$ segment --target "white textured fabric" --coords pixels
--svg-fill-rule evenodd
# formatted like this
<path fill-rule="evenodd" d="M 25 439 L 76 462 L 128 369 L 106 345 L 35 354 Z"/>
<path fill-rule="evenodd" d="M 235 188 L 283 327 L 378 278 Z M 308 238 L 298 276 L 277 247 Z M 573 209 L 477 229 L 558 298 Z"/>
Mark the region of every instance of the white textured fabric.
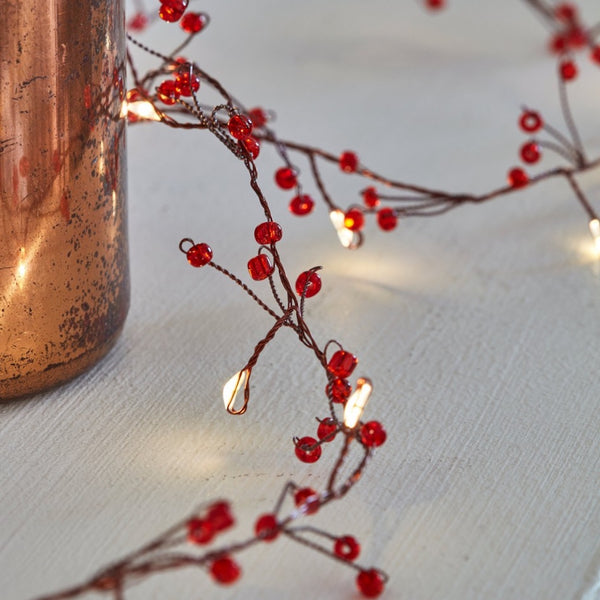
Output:
<path fill-rule="evenodd" d="M 360 356 L 359 371 L 376 384 L 367 417 L 383 421 L 389 437 L 350 496 L 314 517 L 314 523 L 339 534 L 352 533 L 362 542 L 361 563 L 383 567 L 391 576 L 385 598 L 420 600 L 591 600 L 600 598 L 600 388 L 597 363 L 600 349 L 600 263 L 592 258 L 586 217 L 565 183 L 555 181 L 479 206 L 463 207 L 441 218 L 404 221 L 388 235 L 368 224 L 364 248 L 353 253 L 339 247 L 323 206 L 301 220 L 287 214 L 288 194 L 276 190 L 271 176 L 279 162 L 266 146 L 258 160 L 262 183 L 285 234 L 280 248 L 290 274 L 322 264 L 323 291 L 307 303 L 309 322 L 318 341 L 336 338 Z M 232 498 L 239 523 L 229 540 L 249 534 L 255 516 L 270 509 L 283 483 L 290 478 L 316 487 L 323 483 L 324 464 L 302 465 L 293 456 L 291 436 L 314 434 L 316 416 L 326 416 L 323 375 L 311 356 L 288 332 L 280 333 L 254 369 L 252 403 L 245 417 L 228 417 L 219 396 L 222 383 L 243 364 L 272 322 L 239 289 L 213 271 L 191 269 L 176 247 L 185 235 L 212 244 L 216 261 L 242 276 L 255 248 L 252 231 L 262 217 L 240 164 L 208 136 L 148 125 L 129 131 L 130 217 L 133 301 L 122 339 L 100 365 L 74 383 L 31 400 L 0 405 L 0 564 L 2 599 L 24 599 L 77 583 L 169 526 L 206 498 Z M 247 104 L 276 109 L 279 135 L 338 151 L 355 148 L 364 163 L 395 178 L 453 191 L 483 192 L 501 185 L 523 139 L 515 124 L 522 103 L 536 107 L 562 129 L 553 63 L 544 50 L 546 33 L 534 16 L 519 2 L 455 0 L 449 10 L 431 16 L 416 2 L 357 1 L 252 2 L 207 0 L 194 8 L 209 11 L 213 21 L 189 53 Z M 354 571 L 284 539 L 240 554 L 244 576 L 233 588 L 219 588 L 201 571 L 152 578 L 126 594 L 131 599 L 201 598 L 259 600 L 355 597 Z M 582 59 L 580 80 L 572 85 L 575 112 L 590 153 L 599 151 L 598 109 L 600 71 Z M 335 200 L 346 206 L 365 184 L 332 168 L 322 169 Z M 164 52 L 174 47 L 179 28 L 160 23 L 143 40 Z M 591 199 L 599 208 L 600 174 L 580 178 Z M 591 19 L 600 17 L 596 0 L 582 3 Z M 252 286 L 267 298 L 267 285 Z M 334 454 L 325 447 L 322 463 Z"/>

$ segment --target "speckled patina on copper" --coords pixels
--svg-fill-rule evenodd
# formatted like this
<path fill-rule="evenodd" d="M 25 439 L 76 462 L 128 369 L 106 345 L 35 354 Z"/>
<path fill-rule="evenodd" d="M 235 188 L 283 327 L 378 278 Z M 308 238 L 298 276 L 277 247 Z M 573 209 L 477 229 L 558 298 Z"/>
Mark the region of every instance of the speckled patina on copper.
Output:
<path fill-rule="evenodd" d="M 0 53 L 0 400 L 28 394 L 59 384 L 89 367 L 107 352 L 121 331 L 129 303 L 129 284 L 126 227 L 125 120 L 120 116 L 124 93 L 125 54 L 124 17 L 121 0 L 54 0 L 48 3 L 31 0 L 4 1 Z"/>

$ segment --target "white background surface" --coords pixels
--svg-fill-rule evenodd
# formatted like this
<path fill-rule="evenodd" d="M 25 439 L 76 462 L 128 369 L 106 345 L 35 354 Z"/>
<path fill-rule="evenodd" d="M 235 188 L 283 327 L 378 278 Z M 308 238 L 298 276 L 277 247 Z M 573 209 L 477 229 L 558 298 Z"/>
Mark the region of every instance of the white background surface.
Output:
<path fill-rule="evenodd" d="M 288 194 L 275 190 L 270 174 L 280 165 L 271 150 L 263 148 L 258 164 L 264 188 L 285 234 L 280 248 L 290 274 L 323 264 L 323 291 L 308 304 L 309 323 L 318 341 L 335 337 L 360 356 L 358 371 L 373 378 L 376 388 L 366 416 L 383 421 L 389 438 L 350 497 L 313 518 L 333 532 L 355 534 L 363 544 L 362 563 L 383 568 L 392 576 L 385 598 L 419 600 L 600 599 L 599 399 L 600 263 L 592 258 L 586 218 L 564 182 L 553 181 L 482 206 L 461 208 L 441 218 L 405 221 L 390 235 L 367 226 L 365 247 L 353 254 L 340 248 L 321 204 L 312 216 L 300 220 L 287 214 Z M 245 264 L 256 248 L 251 234 L 261 216 L 240 164 L 207 135 L 172 131 L 150 124 L 129 131 L 130 217 L 133 303 L 123 336 L 103 364 L 70 385 L 36 398 L 0 406 L 0 563 L 2 599 L 27 598 L 74 584 L 161 532 L 203 500 L 223 496 L 232 499 L 239 523 L 231 539 L 246 537 L 256 514 L 269 510 L 287 478 L 314 486 L 322 485 L 328 452 L 316 465 L 302 465 L 293 456 L 291 436 L 314 434 L 314 416 L 325 416 L 322 374 L 310 355 L 289 333 L 280 333 L 255 368 L 252 406 L 243 418 L 228 417 L 220 399 L 222 383 L 244 364 L 271 321 L 238 290 L 214 271 L 192 270 L 176 248 L 181 236 L 211 243 L 217 261 L 246 279 Z M 404 180 L 455 191 L 483 192 L 501 185 L 523 139 L 515 124 L 522 103 L 536 107 L 561 128 L 553 61 L 545 54 L 545 29 L 520 2 L 456 1 L 450 10 L 431 16 L 416 2 L 253 2 L 209 0 L 193 8 L 209 11 L 213 21 L 189 54 L 247 104 L 277 109 L 277 129 L 282 137 L 313 143 L 335 152 L 354 148 L 368 167 Z M 202 571 L 159 577 L 131 590 L 128 598 L 355 599 L 353 571 L 284 540 L 240 555 L 244 576 L 233 588 L 217 588 Z M 587 147 L 594 156 L 599 148 L 600 71 L 582 60 L 582 77 L 573 86 L 574 105 Z M 342 206 L 354 201 L 364 182 L 324 168 L 330 191 Z M 174 46 L 178 28 L 159 23 L 143 40 L 166 52 Z M 598 209 L 600 174 L 580 179 Z M 600 16 L 594 0 L 583 3 L 592 21 Z M 267 285 L 253 287 L 267 298 Z"/>

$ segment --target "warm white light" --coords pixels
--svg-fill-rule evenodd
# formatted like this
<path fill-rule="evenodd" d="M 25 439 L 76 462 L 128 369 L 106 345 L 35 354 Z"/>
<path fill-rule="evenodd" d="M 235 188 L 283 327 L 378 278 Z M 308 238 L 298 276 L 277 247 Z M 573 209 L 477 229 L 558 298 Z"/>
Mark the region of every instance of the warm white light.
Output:
<path fill-rule="evenodd" d="M 338 235 L 340 242 L 345 248 L 354 249 L 359 247 L 361 242 L 361 237 L 359 233 L 351 231 L 351 230 L 345 227 L 344 223 L 345 215 L 341 210 L 336 209 L 329 212 L 330 219 Z"/>
<path fill-rule="evenodd" d="M 352 430 L 357 425 L 363 413 L 373 389 L 372 382 L 366 378 L 359 378 L 357 381 L 356 389 L 347 400 L 344 412 L 344 425 Z"/>
<path fill-rule="evenodd" d="M 19 262 L 17 268 L 17 278 L 19 285 L 24 280 L 26 275 L 27 269 L 27 261 L 25 257 L 25 248 L 20 248 L 20 257 Z"/>
<path fill-rule="evenodd" d="M 122 105 L 121 116 L 124 117 L 128 115 L 132 115 L 139 120 L 145 120 L 160 121 L 160 117 L 153 105 L 150 101 L 144 100 L 139 100 L 131 102 L 124 100 Z"/>
<path fill-rule="evenodd" d="M 226 410 L 231 413 L 239 412 L 234 409 L 236 400 L 240 392 L 244 390 L 249 373 L 249 369 L 245 369 L 242 371 L 238 372 L 227 381 L 223 388 L 223 399 Z M 241 409 L 244 413 L 245 408 Z"/>
<path fill-rule="evenodd" d="M 594 240 L 595 248 L 598 255 L 600 256 L 600 221 L 597 218 L 590 220 L 589 225 L 590 232 Z"/>

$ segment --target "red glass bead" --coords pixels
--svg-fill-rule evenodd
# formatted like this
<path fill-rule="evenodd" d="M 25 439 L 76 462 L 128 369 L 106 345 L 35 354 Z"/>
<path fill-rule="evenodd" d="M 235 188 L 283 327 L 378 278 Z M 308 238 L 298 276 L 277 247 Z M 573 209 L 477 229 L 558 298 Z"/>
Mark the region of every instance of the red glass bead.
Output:
<path fill-rule="evenodd" d="M 260 152 L 260 142 L 252 136 L 247 137 L 242 139 L 240 143 L 248 153 L 249 153 L 253 160 L 257 158 Z"/>
<path fill-rule="evenodd" d="M 330 442 L 334 440 L 337 432 L 338 427 L 336 422 L 331 418 L 326 418 L 320 421 L 317 431 L 317 435 L 319 439 L 324 442 Z"/>
<path fill-rule="evenodd" d="M 360 433 L 361 440 L 364 445 L 368 447 L 379 447 L 386 441 L 387 435 L 382 425 L 377 421 L 370 421 L 361 426 Z"/>
<path fill-rule="evenodd" d="M 207 24 L 207 19 L 205 14 L 199 13 L 189 12 L 181 19 L 180 24 L 181 28 L 187 33 L 191 34 L 200 32 Z"/>
<path fill-rule="evenodd" d="M 260 224 L 254 229 L 254 237 L 257 243 L 262 245 L 266 245 L 280 241 L 282 238 L 282 229 L 280 225 L 273 221 L 268 221 Z"/>
<path fill-rule="evenodd" d="M 327 368 L 328 371 L 335 376 L 341 378 L 346 378 L 350 376 L 358 363 L 358 359 L 352 353 L 342 350 L 337 350 L 332 356 L 328 363 Z"/>
<path fill-rule="evenodd" d="M 527 173 L 522 169 L 517 167 L 510 170 L 507 177 L 509 185 L 514 188 L 519 188 L 524 187 L 528 184 L 529 180 Z"/>
<path fill-rule="evenodd" d="M 425 0 L 425 3 L 428 9 L 433 10 L 438 10 L 442 9 L 445 5 L 445 0 Z"/>
<path fill-rule="evenodd" d="M 157 93 L 159 98 L 164 104 L 171 105 L 175 104 L 176 100 L 180 97 L 180 93 L 174 80 L 165 80 L 159 85 L 157 89 Z"/>
<path fill-rule="evenodd" d="M 226 585 L 234 582 L 241 576 L 241 570 L 238 564 L 234 560 L 227 556 L 214 560 L 210 566 L 210 573 L 216 582 Z"/>
<path fill-rule="evenodd" d="M 556 18 L 562 21 L 568 22 L 572 22 L 576 19 L 577 11 L 576 7 L 570 3 L 560 3 L 555 7 L 554 11 Z"/>
<path fill-rule="evenodd" d="M 541 153 L 538 145 L 535 141 L 531 141 L 525 143 L 520 150 L 520 155 L 523 161 L 530 164 L 536 163 L 541 157 Z"/>
<path fill-rule="evenodd" d="M 194 518 L 187 522 L 188 538 L 191 543 L 198 544 L 207 544 L 214 538 L 215 531 L 210 521 L 204 519 Z"/>
<path fill-rule="evenodd" d="M 352 391 L 351 385 L 343 378 L 335 378 L 328 383 L 326 387 L 326 393 L 333 403 L 345 404 Z"/>
<path fill-rule="evenodd" d="M 269 257 L 265 254 L 259 254 L 248 261 L 248 270 L 252 279 L 256 281 L 260 281 L 268 278 L 274 272 L 274 267 Z"/>
<path fill-rule="evenodd" d="M 275 176 L 275 181 L 278 186 L 282 189 L 290 189 L 294 188 L 297 184 L 297 176 L 296 172 L 292 169 L 288 167 L 282 167 L 276 171 Z"/>
<path fill-rule="evenodd" d="M 195 73 L 190 71 L 190 64 L 180 67 L 175 74 L 175 78 L 176 88 L 180 95 L 189 97 L 194 92 L 198 92 L 200 85 L 200 79 Z"/>
<path fill-rule="evenodd" d="M 240 140 L 250 135 L 253 127 L 252 121 L 248 117 L 244 115 L 236 114 L 231 117 L 228 122 L 228 128 L 231 135 L 236 139 Z"/>
<path fill-rule="evenodd" d="M 356 582 L 358 589 L 362 595 L 368 598 L 374 598 L 380 596 L 384 589 L 384 581 L 379 571 L 375 569 L 362 570 L 357 577 Z"/>
<path fill-rule="evenodd" d="M 349 561 L 355 560 L 360 555 L 360 545 L 353 536 L 343 536 L 335 540 L 334 547 L 334 554 L 340 558 Z"/>
<path fill-rule="evenodd" d="M 266 112 L 260 107 L 254 107 L 248 111 L 248 115 L 252 122 L 255 127 L 262 127 L 267 124 L 268 118 Z"/>
<path fill-rule="evenodd" d="M 142 12 L 138 12 L 129 19 L 127 23 L 127 30 L 135 32 L 140 32 L 144 30 L 147 26 L 149 21 L 147 16 Z"/>
<path fill-rule="evenodd" d="M 230 505 L 226 502 L 217 502 L 209 508 L 206 518 L 211 524 L 213 528 L 216 532 L 224 531 L 234 525 L 235 521 L 231 513 Z"/>
<path fill-rule="evenodd" d="M 567 33 L 567 41 L 569 46 L 574 49 L 580 49 L 587 45 L 588 41 L 587 34 L 581 27 L 577 26 L 573 26 Z"/>
<path fill-rule="evenodd" d="M 377 222 L 380 228 L 384 231 L 391 231 L 397 226 L 398 218 L 395 212 L 392 208 L 383 208 L 377 212 Z"/>
<path fill-rule="evenodd" d="M 210 246 L 205 243 L 200 243 L 193 246 L 185 253 L 189 264 L 195 267 L 201 267 L 207 264 L 212 260 L 213 252 Z"/>
<path fill-rule="evenodd" d="M 265 514 L 259 517 L 255 524 L 255 534 L 264 541 L 270 542 L 276 539 L 279 534 L 277 519 L 275 515 L 268 513 L 270 514 Z"/>
<path fill-rule="evenodd" d="M 537 132 L 541 129 L 543 125 L 543 121 L 539 113 L 534 111 L 526 110 L 521 115 L 519 120 L 519 124 L 520 128 L 526 132 L 531 133 Z"/>
<path fill-rule="evenodd" d="M 309 487 L 297 489 L 294 495 L 294 502 L 297 507 L 304 507 L 305 514 L 313 514 L 317 512 L 319 508 L 319 495 L 315 490 Z"/>
<path fill-rule="evenodd" d="M 344 226 L 348 229 L 352 231 L 359 231 L 363 228 L 364 224 L 364 215 L 362 211 L 358 208 L 354 208 L 349 210 L 345 213 L 344 220 Z"/>
<path fill-rule="evenodd" d="M 362 193 L 364 205 L 370 208 L 374 208 L 381 204 L 375 187 L 370 187 L 365 189 Z"/>
<path fill-rule="evenodd" d="M 348 151 L 341 153 L 339 160 L 339 165 L 342 171 L 347 173 L 351 173 L 356 172 L 359 162 L 357 155 L 354 152 Z"/>
<path fill-rule="evenodd" d="M 590 56 L 591 60 L 597 64 L 600 65 L 600 46 L 594 46 L 592 49 Z"/>
<path fill-rule="evenodd" d="M 305 436 L 297 440 L 295 446 L 295 453 L 299 460 L 306 463 L 311 463 L 315 462 L 320 458 L 322 451 L 321 446 L 317 444 L 317 440 L 309 436 Z"/>
<path fill-rule="evenodd" d="M 315 295 L 320 291 L 322 284 L 321 279 L 318 273 L 314 271 L 305 271 L 299 275 L 296 281 L 295 286 L 296 291 L 299 296 L 303 295 L 307 298 L 313 297 Z"/>
<path fill-rule="evenodd" d="M 314 200 L 308 195 L 304 194 L 295 196 L 290 202 L 289 207 L 290 212 L 297 216 L 304 216 L 308 214 L 313 211 L 314 205 Z"/>
<path fill-rule="evenodd" d="M 565 60 L 560 63 L 559 69 L 560 75 L 563 81 L 569 81 L 573 80 L 577 77 L 578 71 L 576 64 L 570 60 Z"/>
<path fill-rule="evenodd" d="M 556 54 L 560 54 L 566 50 L 567 46 L 566 40 L 563 34 L 559 33 L 555 33 L 557 34 L 552 35 L 550 39 L 549 46 L 550 51 Z"/>
<path fill-rule="evenodd" d="M 186 10 L 189 0 L 161 0 L 161 7 L 159 10 L 159 17 L 166 22 L 177 22 Z"/>

